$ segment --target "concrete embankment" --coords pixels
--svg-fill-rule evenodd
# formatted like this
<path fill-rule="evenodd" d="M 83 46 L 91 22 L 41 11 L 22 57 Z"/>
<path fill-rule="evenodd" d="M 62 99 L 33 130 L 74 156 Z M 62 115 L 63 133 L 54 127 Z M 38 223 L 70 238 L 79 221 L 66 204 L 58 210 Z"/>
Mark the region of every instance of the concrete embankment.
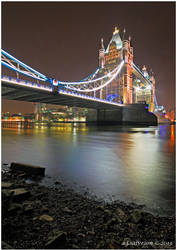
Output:
<path fill-rule="evenodd" d="M 159 217 L 143 211 L 143 207 L 135 204 L 126 204 L 119 201 L 108 204 L 103 201 L 99 201 L 96 199 L 91 199 L 86 192 L 84 196 L 71 190 L 66 188 L 62 183 L 58 181 L 51 187 L 42 186 L 35 183 L 26 184 L 26 181 L 29 177 L 29 173 L 20 171 L 12 168 L 10 171 L 2 171 L 2 242 L 3 240 L 2 248 L 25 249 L 115 249 L 133 249 L 151 248 L 168 249 L 175 248 L 175 219 L 171 217 Z"/>

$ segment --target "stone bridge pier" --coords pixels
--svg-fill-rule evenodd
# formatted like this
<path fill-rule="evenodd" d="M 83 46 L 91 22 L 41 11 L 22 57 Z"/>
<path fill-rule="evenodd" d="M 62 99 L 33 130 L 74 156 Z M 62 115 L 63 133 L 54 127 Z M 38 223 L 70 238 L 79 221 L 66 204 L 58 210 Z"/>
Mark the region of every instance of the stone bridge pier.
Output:
<path fill-rule="evenodd" d="M 152 113 L 147 110 L 147 105 L 145 104 L 128 104 L 114 109 L 89 109 L 86 119 L 87 126 L 88 125 L 139 125 L 152 126 L 156 126 L 157 124 L 157 117 Z"/>

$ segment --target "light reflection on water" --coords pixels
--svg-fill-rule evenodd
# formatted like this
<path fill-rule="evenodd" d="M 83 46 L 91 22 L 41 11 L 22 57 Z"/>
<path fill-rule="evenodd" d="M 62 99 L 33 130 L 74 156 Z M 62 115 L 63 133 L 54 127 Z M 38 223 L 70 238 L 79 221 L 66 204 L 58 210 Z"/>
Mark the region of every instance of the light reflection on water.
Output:
<path fill-rule="evenodd" d="M 87 187 L 94 193 L 100 197 L 106 197 L 110 195 L 116 199 L 120 199 L 126 201 L 132 201 L 144 204 L 153 210 L 159 209 L 162 214 L 164 212 L 169 214 L 174 212 L 175 201 L 175 125 L 161 125 L 158 127 L 99 127 L 87 127 L 83 124 L 76 126 L 67 124 L 59 127 L 53 127 L 49 128 L 43 127 L 31 129 L 2 129 L 2 158 L 4 163 L 10 163 L 14 161 L 45 166 L 47 175 L 52 177 L 51 182 L 54 179 L 61 178 L 66 183 L 70 185 L 75 182 L 79 184 Z"/>

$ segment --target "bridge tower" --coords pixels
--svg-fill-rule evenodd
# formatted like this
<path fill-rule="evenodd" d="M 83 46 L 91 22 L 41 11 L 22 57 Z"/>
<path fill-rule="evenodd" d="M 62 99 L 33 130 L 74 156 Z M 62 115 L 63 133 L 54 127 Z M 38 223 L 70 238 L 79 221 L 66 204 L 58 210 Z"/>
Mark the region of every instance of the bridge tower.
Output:
<path fill-rule="evenodd" d="M 149 111 L 154 112 L 155 108 L 155 79 L 153 75 L 153 72 L 151 77 L 150 78 L 151 83 L 152 82 L 151 97 L 151 101 L 149 109 Z"/>
<path fill-rule="evenodd" d="M 113 100 L 120 103 L 128 104 L 132 104 L 133 102 L 133 91 L 132 74 L 133 70 L 132 66 L 133 60 L 133 48 L 131 44 L 131 39 L 124 39 L 122 40 L 120 36 L 119 30 L 116 26 L 112 36 L 112 37 L 107 47 L 108 48 L 104 50 L 103 39 L 101 39 L 101 48 L 99 51 L 99 66 L 101 66 L 100 75 L 103 75 L 108 73 L 114 69 L 123 59 L 125 63 L 123 69 L 118 77 L 107 86 L 106 87 L 100 94 L 103 98 L 104 99 L 106 99 L 108 95 L 112 95 L 118 96 Z M 124 28 L 123 35 L 123 39 L 125 35 L 125 30 Z"/>
<path fill-rule="evenodd" d="M 123 83 L 123 103 L 126 104 L 132 104 L 133 101 L 132 96 L 133 96 L 132 89 L 133 89 L 132 84 L 132 75 L 133 67 L 132 69 L 133 57 L 133 47 L 131 46 L 130 37 L 129 40 L 124 40 L 123 42 L 123 46 L 122 50 L 123 58 L 125 62 L 124 67 L 122 79 Z"/>
<path fill-rule="evenodd" d="M 103 39 L 101 39 L 101 48 L 99 51 L 99 65 L 101 68 L 98 77 L 100 77 L 110 72 L 115 69 L 115 68 L 122 60 L 122 52 L 121 54 L 122 48 L 122 40 L 119 33 L 119 30 L 116 26 L 113 32 L 112 37 L 106 49 L 104 47 L 103 43 Z M 120 78 L 119 76 L 115 79 L 108 85 L 103 89 L 99 91 L 99 97 L 104 99 L 106 100 L 108 96 L 118 96 L 114 98 L 114 101 L 119 103 L 122 102 L 122 90 Z"/>

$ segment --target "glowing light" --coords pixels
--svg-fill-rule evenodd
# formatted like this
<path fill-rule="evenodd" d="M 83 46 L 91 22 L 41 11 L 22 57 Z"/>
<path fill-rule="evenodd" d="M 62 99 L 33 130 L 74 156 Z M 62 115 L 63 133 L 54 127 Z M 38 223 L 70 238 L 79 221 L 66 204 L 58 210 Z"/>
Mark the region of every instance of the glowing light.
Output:
<path fill-rule="evenodd" d="M 53 80 L 53 84 L 54 86 L 58 86 L 58 81 L 54 79 Z"/>
<path fill-rule="evenodd" d="M 139 87 L 135 87 L 136 92 L 137 91 L 140 91 L 142 89 Z"/>
<path fill-rule="evenodd" d="M 175 142 L 175 134 L 174 125 L 171 125 L 171 139 L 170 137 L 171 141 L 171 146 L 173 146 Z"/>
<path fill-rule="evenodd" d="M 44 85 L 42 85 L 38 86 L 37 84 L 33 84 L 30 82 L 26 82 L 22 81 L 24 82 L 20 81 L 20 83 L 17 79 L 15 80 L 16 79 L 11 80 L 11 77 L 3 76 L 1 78 L 2 81 L 15 84 L 18 85 L 19 85 L 32 88 L 41 89 L 47 91 L 52 92 L 52 88 L 50 87 L 47 88 L 46 85 L 44 88 Z"/>
<path fill-rule="evenodd" d="M 151 86 L 149 84 L 146 88 L 147 90 L 151 89 Z"/>
<path fill-rule="evenodd" d="M 119 31 L 119 30 L 116 26 L 115 29 L 113 33 L 114 35 L 120 32 Z"/>
<path fill-rule="evenodd" d="M 144 71 L 146 71 L 146 66 L 144 65 L 142 69 Z"/>

